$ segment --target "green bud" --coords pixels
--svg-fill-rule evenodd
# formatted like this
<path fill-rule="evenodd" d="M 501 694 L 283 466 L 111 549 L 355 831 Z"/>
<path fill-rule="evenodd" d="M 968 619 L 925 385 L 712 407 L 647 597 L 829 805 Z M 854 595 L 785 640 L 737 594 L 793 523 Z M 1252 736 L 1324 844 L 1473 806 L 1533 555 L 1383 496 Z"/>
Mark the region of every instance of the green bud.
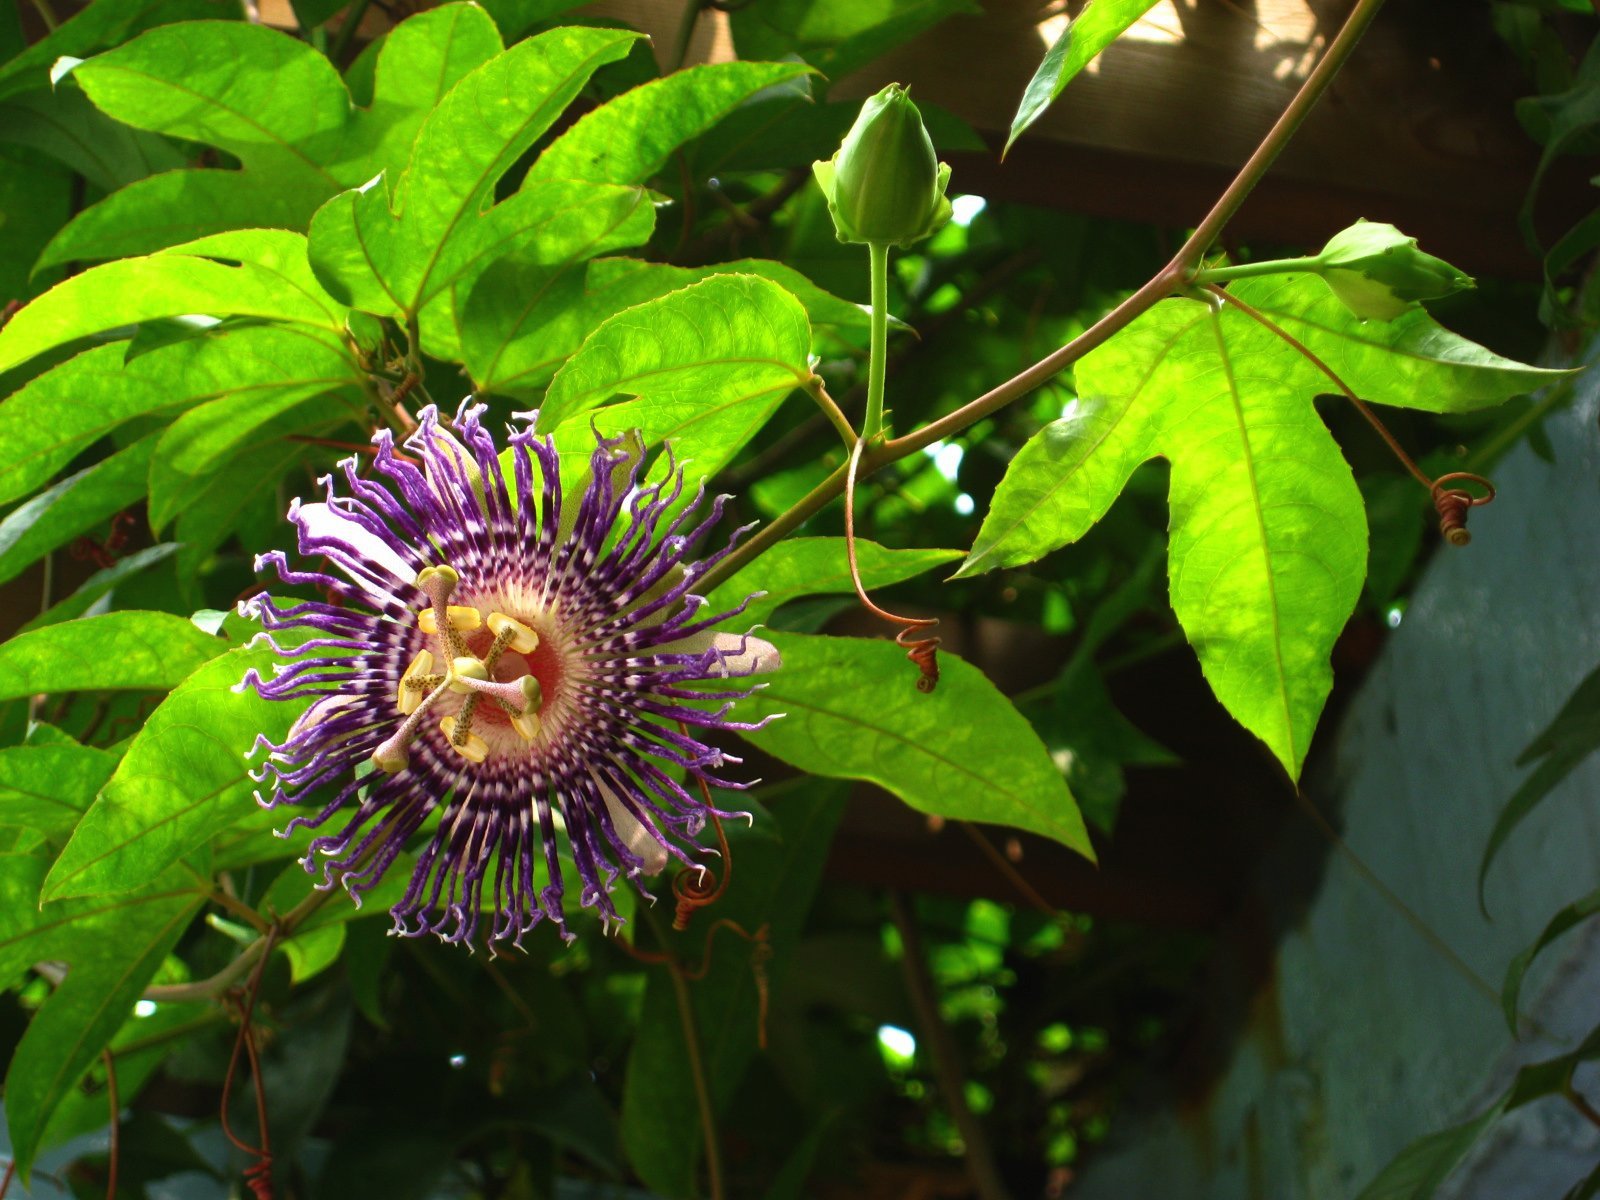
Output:
<path fill-rule="evenodd" d="M 1363 319 L 1393 320 L 1422 301 L 1448 295 L 1475 286 L 1471 278 L 1445 262 L 1420 250 L 1415 238 L 1407 237 L 1392 225 L 1361 220 L 1333 237 L 1317 258 L 1317 269 L 1334 293 L 1354 315 Z"/>
<path fill-rule="evenodd" d="M 827 199 L 839 239 L 846 242 L 909 246 L 930 236 L 950 218 L 951 206 L 945 196 L 951 168 L 939 162 L 918 110 L 905 88 L 893 83 L 865 102 L 859 115 L 832 160 L 814 162 L 814 173 Z"/>

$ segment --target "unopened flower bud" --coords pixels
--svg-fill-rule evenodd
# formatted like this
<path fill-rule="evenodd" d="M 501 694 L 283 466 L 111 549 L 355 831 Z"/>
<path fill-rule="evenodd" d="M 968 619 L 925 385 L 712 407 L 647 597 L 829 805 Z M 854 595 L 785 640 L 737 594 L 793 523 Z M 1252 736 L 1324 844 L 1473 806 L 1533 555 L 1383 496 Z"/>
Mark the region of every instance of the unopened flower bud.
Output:
<path fill-rule="evenodd" d="M 1408 237 L 1392 225 L 1362 220 L 1331 238 L 1317 258 L 1318 270 L 1330 288 L 1352 313 L 1363 319 L 1392 320 L 1424 300 L 1439 298 L 1474 286 L 1474 280 L 1451 265 L 1419 249 L 1415 238 Z"/>
<path fill-rule="evenodd" d="M 825 195 L 840 241 L 909 246 L 936 232 L 950 218 L 951 206 L 945 195 L 951 168 L 939 162 L 917 107 L 901 85 L 891 84 L 865 102 L 860 114 L 831 160 L 814 162 L 813 171 Z"/>

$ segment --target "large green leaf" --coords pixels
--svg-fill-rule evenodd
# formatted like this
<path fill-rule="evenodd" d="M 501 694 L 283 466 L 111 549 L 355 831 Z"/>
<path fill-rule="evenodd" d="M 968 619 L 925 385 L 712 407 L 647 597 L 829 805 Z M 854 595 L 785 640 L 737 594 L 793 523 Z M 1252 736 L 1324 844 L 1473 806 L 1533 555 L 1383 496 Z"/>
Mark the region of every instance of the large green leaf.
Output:
<path fill-rule="evenodd" d="M 79 452 L 134 418 L 229 398 L 236 404 L 273 403 L 287 395 L 302 400 L 361 381 L 360 370 L 338 337 L 303 326 L 246 325 L 220 327 L 126 360 L 126 344 L 112 344 L 88 350 L 41 374 L 0 404 L 0 439 L 8 449 L 0 464 L 0 503 L 23 495 L 40 486 Z"/>
<path fill-rule="evenodd" d="M 1478 878 L 1480 906 L 1485 906 L 1485 886 L 1490 866 L 1512 833 L 1574 769 L 1600 747 L 1600 667 L 1584 679 L 1568 698 L 1554 719 L 1518 756 L 1517 766 L 1537 764 L 1498 815 L 1484 851 Z"/>
<path fill-rule="evenodd" d="M 240 647 L 213 659 L 192 674 L 157 707 L 133 739 L 120 765 L 85 815 L 48 875 L 43 892 L 47 900 L 109 894 L 132 890 L 253 811 L 250 753 L 258 734 L 280 742 L 303 704 L 265 702 L 253 690 L 235 691 L 249 667 L 266 672 L 280 658 L 269 648 Z"/>
<path fill-rule="evenodd" d="M 796 537 L 779 542 L 748 567 L 717 588 L 709 598 L 710 612 L 732 608 L 754 593 L 764 593 L 746 606 L 737 623 L 762 624 L 784 603 L 806 596 L 824 594 L 846 594 L 854 592 L 843 537 Z M 857 539 L 856 547 L 862 582 L 869 591 L 914 577 L 962 556 L 960 551 L 939 549 L 890 549 L 864 539 Z"/>
<path fill-rule="evenodd" d="M 263 318 L 342 334 L 347 312 L 320 287 L 306 265 L 303 236 L 282 230 L 247 230 L 211 236 L 146 257 L 121 260 L 93 267 L 61 283 L 16 313 L 0 332 L 0 370 L 7 370 L 51 348 L 128 324 L 198 314 Z"/>
<path fill-rule="evenodd" d="M 1078 364 L 1076 410 L 1036 434 L 1013 460 L 959 576 L 1029 562 L 1080 537 L 1107 511 L 1137 465 L 1158 454 L 1172 460 L 1169 577 L 1172 603 L 1218 699 L 1297 776 L 1332 678 L 1327 654 L 1359 596 L 1367 552 L 1364 508 L 1349 469 L 1310 401 L 1332 385 L 1309 361 L 1241 312 L 1176 298 L 1162 303 Z M 1389 323 L 1356 321 L 1313 276 L 1243 281 L 1234 293 L 1284 324 L 1369 400 L 1448 412 L 1476 407 L 1561 376 L 1505 360 L 1442 329 L 1420 310 Z"/>
<path fill-rule="evenodd" d="M 810 329 L 802 305 L 778 285 L 754 276 L 717 276 L 619 313 L 597 328 L 554 378 L 539 414 L 539 427 L 548 431 L 575 417 L 587 421 L 592 410 L 619 395 L 637 398 L 626 419 L 647 431 L 647 441 L 673 436 L 680 454 L 695 459 L 697 470 L 714 471 L 708 460 L 724 462 L 761 427 L 791 390 L 809 380 Z M 617 413 L 603 409 L 601 417 Z"/>
<path fill-rule="evenodd" d="M 39 906 L 42 861 L 4 856 L 0 866 L 0 973 L 9 978 L 37 961 L 59 962 L 66 965 L 68 974 L 34 1016 L 13 1055 L 5 1080 L 6 1114 L 18 1171 L 25 1179 L 50 1116 L 126 1020 L 134 1004 L 200 906 L 202 896 L 180 869 L 144 880 L 146 891 L 111 904 L 95 901 Z"/>
<path fill-rule="evenodd" d="M 389 33 L 377 55 L 374 102 L 357 109 L 325 57 L 301 41 L 262 26 L 205 22 L 156 29 L 130 44 L 79 66 L 74 75 L 101 109 L 130 125 L 211 144 L 238 158 L 241 170 L 202 169 L 169 171 L 123 188 L 78 215 L 53 241 L 42 259 L 48 263 L 145 253 L 197 234 L 253 226 L 304 229 L 316 207 L 342 189 L 403 168 L 423 118 L 462 76 L 500 51 L 499 37 L 489 16 L 472 4 L 453 4 L 413 16 Z M 190 68 L 196 58 L 210 65 L 198 74 Z"/>
<path fill-rule="evenodd" d="M 434 298 L 491 252 L 507 250 L 549 219 L 552 212 L 586 194 L 569 185 L 490 206 L 497 182 L 567 106 L 597 68 L 626 54 L 638 35 L 622 30 L 559 29 L 527 40 L 467 74 L 424 121 L 414 143 L 409 166 L 390 199 L 388 188 L 377 184 L 342 194 L 318 211 L 311 230 L 311 254 L 319 273 L 359 307 L 382 314 L 413 318 Z"/>
<path fill-rule="evenodd" d="M 1093 852 L 1081 816 L 1055 763 L 1031 726 L 980 671 L 953 654 L 940 653 L 941 680 L 932 694 L 916 689 L 917 672 L 895 642 L 780 633 L 773 638 L 783 657 L 782 669 L 761 681 L 767 686 L 739 706 L 752 719 L 784 713 L 764 728 L 744 735 L 760 749 L 806 771 L 827 777 L 869 780 L 884 787 L 918 810 L 939 816 L 1013 826 L 1048 836 L 1093 859 Z"/>
<path fill-rule="evenodd" d="M 622 1138 L 633 1167 L 651 1188 L 666 1197 L 693 1197 L 696 1165 L 703 1145 L 695 1106 L 684 1102 L 684 1085 L 691 1072 L 678 996 L 665 969 L 652 972 L 628 1063 L 621 1114 Z M 776 969 L 798 933 L 819 879 L 831 838 L 843 806 L 839 789 L 810 786 L 805 793 L 770 798 L 774 816 L 759 820 L 751 830 L 729 829 L 733 878 L 715 910 L 716 918 L 736 921 L 750 933 L 767 925 Z M 702 1065 L 714 1107 L 723 1111 L 731 1101 L 757 1047 L 759 999 L 750 944 L 725 931 L 717 933 L 709 968 L 701 981 L 684 981 L 700 1045 Z M 706 934 L 699 923 L 672 937 L 671 952 L 698 967 Z M 772 984 L 782 989 L 781 975 Z"/>
<path fill-rule="evenodd" d="M 0 826 L 29 828 L 53 840 L 69 832 L 115 768 L 118 757 L 105 751 L 68 742 L 58 744 L 13 747 L 0 750 Z"/>
<path fill-rule="evenodd" d="M 70 172 L 42 159 L 35 151 L 0 146 L 0 293 L 12 298 L 27 299 L 55 281 L 49 272 L 37 279 L 31 275 L 31 267 L 51 236 L 72 211 L 75 182 Z"/>
<path fill-rule="evenodd" d="M 1008 151 L 1020 135 L 1039 119 L 1077 74 L 1152 7 L 1158 0 L 1091 0 L 1087 7 L 1065 27 L 1048 50 L 1026 89 L 1012 122 L 1002 154 Z"/>
<path fill-rule="evenodd" d="M 479 390 L 522 397 L 541 390 L 596 326 L 618 312 L 660 297 L 716 274 L 758 275 L 779 284 L 801 302 L 813 327 L 857 331 L 865 330 L 869 316 L 863 308 L 824 291 L 799 272 L 781 263 L 752 258 L 691 269 L 621 257 L 591 261 L 584 272 L 503 260 L 492 265 L 477 282 L 465 305 L 461 330 L 463 358 Z"/>
<path fill-rule="evenodd" d="M 50 487 L 18 507 L 0 521 L 0 584 L 13 578 L 45 554 L 98 527 L 143 495 L 148 468 L 157 435 L 151 435 Z"/>
<path fill-rule="evenodd" d="M 529 171 L 528 182 L 562 179 L 621 184 L 643 184 L 662 169 L 673 150 L 707 131 L 735 107 L 758 92 L 811 72 L 804 63 L 729 62 L 696 66 L 634 88 L 583 117 L 546 149 Z"/>
<path fill-rule="evenodd" d="M 0 700 L 34 695 L 77 691 L 169 689 L 224 649 L 224 644 L 199 630 L 187 619 L 160 612 L 124 611 L 83 618 L 41 628 L 0 643 Z"/>

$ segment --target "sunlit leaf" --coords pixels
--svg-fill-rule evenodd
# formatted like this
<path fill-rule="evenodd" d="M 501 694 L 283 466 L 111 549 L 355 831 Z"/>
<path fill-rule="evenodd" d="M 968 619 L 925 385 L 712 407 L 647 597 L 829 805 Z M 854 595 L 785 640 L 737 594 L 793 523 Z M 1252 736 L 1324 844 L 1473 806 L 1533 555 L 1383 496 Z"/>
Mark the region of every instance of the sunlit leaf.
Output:
<path fill-rule="evenodd" d="M 235 691 L 248 667 L 266 671 L 279 658 L 268 648 L 240 648 L 216 657 L 190 675 L 151 714 L 129 745 L 123 760 L 82 820 L 48 876 L 44 893 L 49 900 L 119 893 L 137 888 L 184 855 L 254 811 L 250 753 L 259 734 L 280 742 L 302 705 L 264 701 L 251 690 Z M 57 626 L 34 637 L 70 626 Z"/>
<path fill-rule="evenodd" d="M 1070 20 L 1049 48 L 1026 89 L 1010 128 L 1001 157 L 1031 125 L 1038 120 L 1077 74 L 1156 4 L 1158 0 L 1091 0 L 1078 16 Z"/>
<path fill-rule="evenodd" d="M 711 611 L 733 608 L 754 591 L 766 594 L 750 602 L 737 621 L 750 624 L 765 623 L 780 606 L 800 597 L 825 594 L 846 594 L 854 592 L 843 537 L 795 537 L 779 542 L 748 567 L 717 588 L 708 599 Z M 858 539 L 856 547 L 863 585 L 870 590 L 903 581 L 961 557 L 961 551 L 936 549 L 889 549 L 865 539 Z"/>
<path fill-rule="evenodd" d="M 0 370 L 7 369 L 54 347 L 130 323 L 198 314 L 258 317 L 342 333 L 346 312 L 312 278 L 304 257 L 304 238 L 282 230 L 251 230 L 213 236 L 144 258 L 125 259 L 93 267 L 61 283 L 16 313 L 0 332 Z"/>
<path fill-rule="evenodd" d="M 224 643 L 202 632 L 186 619 L 160 612 L 124 611 L 79 619 L 41 628 L 0 643 L 0 699 L 73 691 L 170 689 L 225 648 Z"/>
<path fill-rule="evenodd" d="M 1013 459 L 960 576 L 1028 562 L 1078 538 L 1104 514 L 1138 465 L 1157 454 L 1172 460 L 1169 577 L 1172 603 L 1216 695 L 1238 720 L 1266 742 L 1291 776 L 1297 777 L 1332 679 L 1327 657 L 1360 592 L 1366 557 L 1365 513 L 1353 476 L 1310 401 L 1332 387 L 1325 375 L 1283 341 L 1228 305 L 1219 312 L 1193 300 L 1165 301 L 1077 364 L 1077 410 L 1041 430 Z M 1283 324 L 1370 401 L 1442 411 L 1465 411 L 1562 376 L 1505 360 L 1441 328 L 1419 309 L 1392 322 L 1359 322 L 1312 276 L 1240 282 L 1234 293 Z"/>
<path fill-rule="evenodd" d="M 69 832 L 117 764 L 117 756 L 105 751 L 70 743 L 0 749 L 0 826 L 31 828 L 53 840 Z"/>
<path fill-rule="evenodd" d="M 82 57 L 125 40 L 143 30 L 163 23 L 205 18 L 239 18 L 239 9 L 225 0 L 99 0 L 81 10 L 21 53 L 0 65 L 0 97 L 48 86 L 51 67 L 61 57 Z"/>
<path fill-rule="evenodd" d="M 810 329 L 802 306 L 777 284 L 752 276 L 716 276 L 618 314 L 597 328 L 558 373 L 540 410 L 539 427 L 548 431 L 573 418 L 588 419 L 589 412 L 617 396 L 635 397 L 638 402 L 628 419 L 635 424 L 651 423 L 647 439 L 676 436 L 680 454 L 697 460 L 697 469 L 715 470 L 709 461 L 725 462 L 770 416 L 788 393 L 809 379 Z"/>
<path fill-rule="evenodd" d="M 893 641 L 786 634 L 772 637 L 783 656 L 783 669 L 761 680 L 768 685 L 740 706 L 752 718 L 785 714 L 746 736 L 755 746 L 801 769 L 824 777 L 862 779 L 881 785 L 918 810 L 948 818 L 1005 824 L 1051 837 L 1092 859 L 1093 852 L 1081 817 L 1058 769 L 1032 727 L 980 671 L 953 654 L 940 653 L 941 681 L 931 694 L 916 689 L 917 671 Z"/>
<path fill-rule="evenodd" d="M 137 417 L 195 406 L 226 398 L 239 405 L 291 396 L 303 400 L 359 381 L 358 368 L 337 338 L 301 327 L 251 325 L 220 328 L 152 350 L 125 362 L 126 345 L 113 344 L 86 351 L 38 376 L 0 404 L 0 435 L 8 449 L 0 465 L 0 503 L 29 493 L 96 440 Z"/>

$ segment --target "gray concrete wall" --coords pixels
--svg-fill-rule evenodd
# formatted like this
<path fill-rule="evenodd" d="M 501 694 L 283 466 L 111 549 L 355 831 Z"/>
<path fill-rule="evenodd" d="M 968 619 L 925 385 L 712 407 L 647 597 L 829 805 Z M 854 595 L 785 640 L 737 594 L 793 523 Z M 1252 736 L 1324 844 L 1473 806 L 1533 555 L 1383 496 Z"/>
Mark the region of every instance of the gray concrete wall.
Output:
<path fill-rule="evenodd" d="M 1496 991 L 1508 962 L 1562 905 L 1600 886 L 1600 755 L 1588 760 L 1515 835 L 1490 874 L 1490 922 L 1478 912 L 1476 869 L 1495 817 L 1524 775 L 1513 762 L 1600 657 L 1600 370 L 1579 383 L 1576 404 L 1548 423 L 1558 462 L 1551 466 L 1520 445 L 1494 472 L 1501 499 L 1472 515 L 1473 545 L 1437 553 L 1394 636 L 1348 712 L 1311 791 L 1332 807 L 1352 849 Z M 1600 929 L 1586 925 L 1546 953 L 1529 976 L 1524 1003 L 1552 1036 L 1538 1043 L 1513 1043 L 1496 1002 L 1476 989 L 1344 859 L 1334 856 L 1308 914 L 1280 946 L 1276 991 L 1263 997 L 1222 1081 L 1203 1108 L 1124 1119 L 1112 1150 L 1094 1163 L 1072 1195 L 1082 1199 L 1342 1200 L 1354 1196 L 1411 1139 L 1471 1116 L 1498 1094 L 1518 1062 L 1566 1049 L 1600 1021 Z M 1600 1133 L 1561 1100 L 1546 1100 L 1519 1112 L 1489 1135 L 1438 1195 L 1455 1200 L 1555 1200 L 1600 1157 Z M 1580 1073 L 1592 1096 L 1600 1097 L 1600 1079 Z"/>

